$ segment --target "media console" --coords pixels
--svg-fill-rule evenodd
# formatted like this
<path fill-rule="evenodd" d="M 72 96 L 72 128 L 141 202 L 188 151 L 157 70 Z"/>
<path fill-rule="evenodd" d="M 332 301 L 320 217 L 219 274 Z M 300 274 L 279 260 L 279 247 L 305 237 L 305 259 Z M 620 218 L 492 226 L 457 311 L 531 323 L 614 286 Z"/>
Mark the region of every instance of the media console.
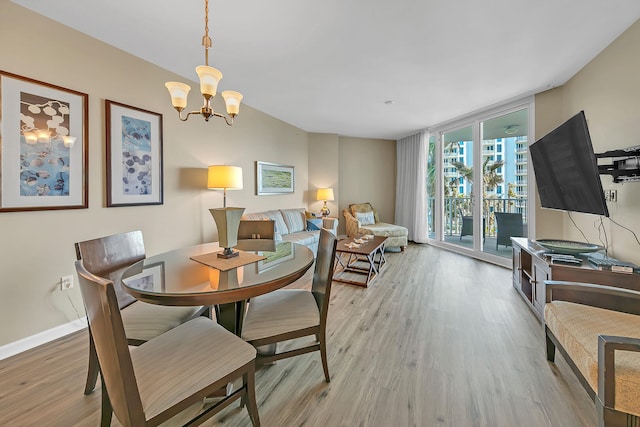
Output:
<path fill-rule="evenodd" d="M 585 260 L 579 265 L 569 265 L 558 263 L 553 263 L 543 255 L 546 250 L 535 243 L 525 238 L 516 238 L 511 238 L 513 251 L 513 269 L 512 273 L 513 285 L 538 318 L 542 321 L 546 295 L 544 280 L 554 280 L 601 284 L 640 291 L 640 274 L 632 273 L 624 273 L 597 269 L 593 267 Z"/>

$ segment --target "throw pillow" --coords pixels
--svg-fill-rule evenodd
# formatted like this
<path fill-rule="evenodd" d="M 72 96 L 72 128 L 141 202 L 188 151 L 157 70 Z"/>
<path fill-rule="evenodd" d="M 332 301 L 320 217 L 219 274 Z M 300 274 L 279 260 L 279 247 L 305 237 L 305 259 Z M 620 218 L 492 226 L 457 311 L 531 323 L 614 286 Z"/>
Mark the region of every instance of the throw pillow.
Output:
<path fill-rule="evenodd" d="M 356 212 L 356 218 L 360 223 L 361 226 L 370 225 L 376 224 L 375 223 L 374 215 L 373 211 L 368 211 L 370 212 Z"/>
<path fill-rule="evenodd" d="M 307 231 L 321 230 L 322 226 L 322 219 L 307 219 L 306 222 L 307 227 Z"/>

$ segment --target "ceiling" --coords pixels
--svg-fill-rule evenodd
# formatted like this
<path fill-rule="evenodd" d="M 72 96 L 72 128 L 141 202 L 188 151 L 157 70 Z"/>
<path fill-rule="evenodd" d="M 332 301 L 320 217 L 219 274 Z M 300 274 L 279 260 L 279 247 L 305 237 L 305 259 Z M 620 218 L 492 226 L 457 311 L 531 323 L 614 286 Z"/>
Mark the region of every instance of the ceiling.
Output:
<path fill-rule="evenodd" d="M 255 0 L 233 1 L 210 0 L 209 29 L 214 42 L 209 63 L 224 73 L 219 90 L 233 89 L 243 92 L 245 104 L 306 131 L 369 138 L 398 139 L 420 130 L 493 105 L 562 85 L 640 17 L 639 0 L 491 0 L 399 0 L 393 1 L 367 0 Z M 204 63 L 204 51 L 200 44 L 204 29 L 204 0 L 60 0 L 56 1 L 12 0 L 17 3 L 189 79 L 198 80 L 193 68 Z M 188 107 L 199 105 L 194 93 Z"/>

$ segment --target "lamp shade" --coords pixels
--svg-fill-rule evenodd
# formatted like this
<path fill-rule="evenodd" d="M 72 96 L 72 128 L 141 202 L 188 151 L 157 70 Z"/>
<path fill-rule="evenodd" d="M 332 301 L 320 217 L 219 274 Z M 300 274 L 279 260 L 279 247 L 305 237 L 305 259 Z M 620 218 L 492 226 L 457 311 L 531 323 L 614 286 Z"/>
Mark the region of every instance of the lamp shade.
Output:
<path fill-rule="evenodd" d="M 233 117 L 237 115 L 239 111 L 240 104 L 244 96 L 240 93 L 235 91 L 228 90 L 221 93 L 225 101 L 227 113 Z"/>
<path fill-rule="evenodd" d="M 317 200 L 329 201 L 333 201 L 334 197 L 333 188 L 321 188 L 317 190 Z"/>
<path fill-rule="evenodd" d="M 216 95 L 218 83 L 222 78 L 222 73 L 215 68 L 207 66 L 199 66 L 195 68 L 199 77 L 200 83 L 200 89 L 203 96 L 208 96 L 212 97 Z"/>
<path fill-rule="evenodd" d="M 225 165 L 213 165 L 208 167 L 208 189 L 243 189 L 243 184 L 242 169 L 241 167 Z"/>
<path fill-rule="evenodd" d="M 172 104 L 174 108 L 183 109 L 187 106 L 187 97 L 190 90 L 191 89 L 189 85 L 179 82 L 166 82 L 165 85 L 169 92 L 171 97 Z"/>

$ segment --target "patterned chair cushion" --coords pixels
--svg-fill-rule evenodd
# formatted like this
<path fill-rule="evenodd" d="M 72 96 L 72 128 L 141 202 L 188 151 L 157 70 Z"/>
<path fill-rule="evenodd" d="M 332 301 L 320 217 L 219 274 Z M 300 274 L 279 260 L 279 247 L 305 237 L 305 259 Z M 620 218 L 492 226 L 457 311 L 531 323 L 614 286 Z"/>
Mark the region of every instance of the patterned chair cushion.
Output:
<path fill-rule="evenodd" d="M 369 202 L 365 203 L 353 204 L 349 205 L 349 207 L 353 216 L 356 217 L 356 213 L 360 213 L 373 212 L 374 214 L 374 219 L 376 223 L 381 221 L 380 220 L 377 212 Z"/>
<path fill-rule="evenodd" d="M 571 358 L 594 391 L 598 390 L 598 335 L 608 335 L 640 338 L 640 316 L 563 301 L 554 301 L 545 305 L 544 313 L 545 323 Z M 615 373 L 616 409 L 625 412 L 640 416 L 640 353 L 636 352 L 616 351 L 615 358 Z"/>
<path fill-rule="evenodd" d="M 361 226 L 370 225 L 371 225 L 375 224 L 375 220 L 373 211 L 369 211 L 367 212 L 356 212 L 355 215 L 356 218 L 359 222 Z"/>

